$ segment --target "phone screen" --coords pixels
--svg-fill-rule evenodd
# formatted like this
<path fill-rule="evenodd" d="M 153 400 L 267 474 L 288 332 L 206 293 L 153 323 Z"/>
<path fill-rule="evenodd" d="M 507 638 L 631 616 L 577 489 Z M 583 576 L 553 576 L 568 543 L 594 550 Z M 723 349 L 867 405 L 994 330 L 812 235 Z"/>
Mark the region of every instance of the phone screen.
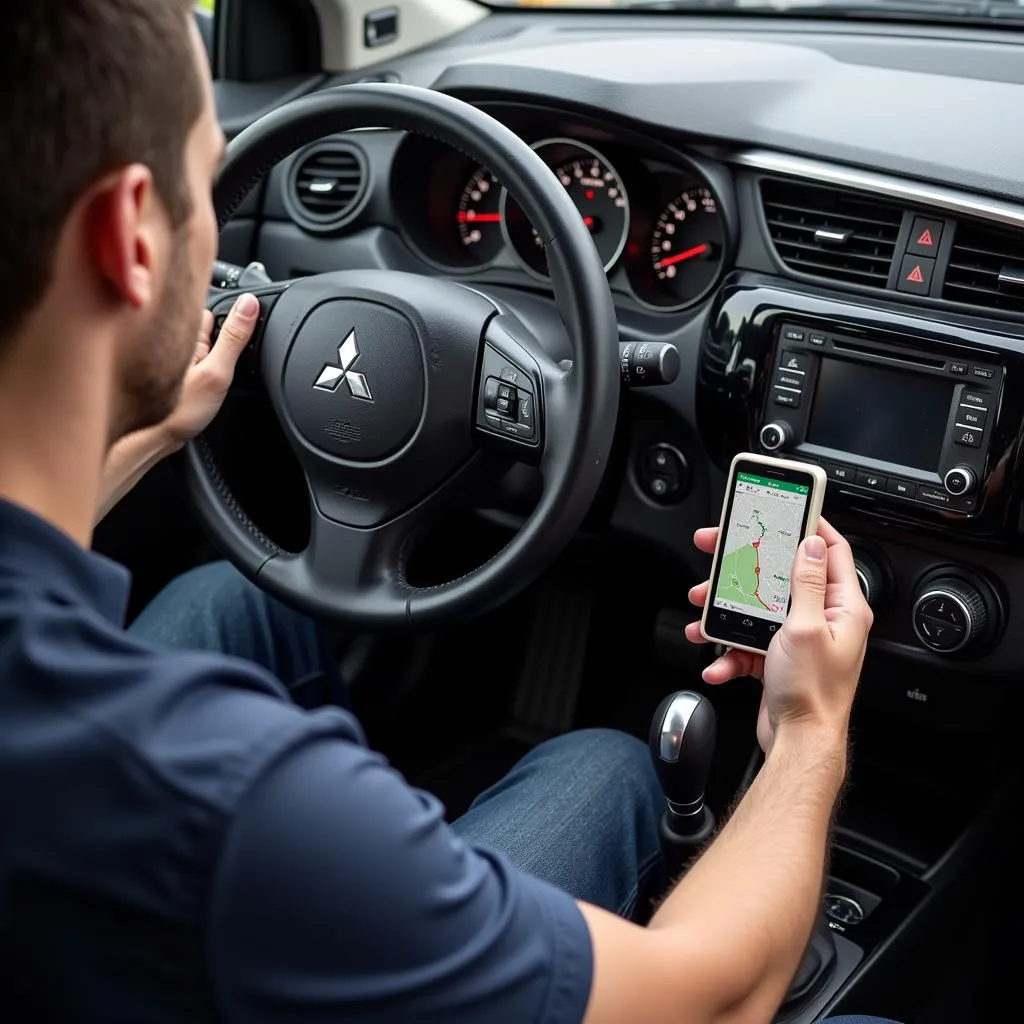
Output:
<path fill-rule="evenodd" d="M 764 650 L 785 619 L 790 603 L 790 577 L 797 548 L 805 532 L 814 478 L 807 472 L 740 461 L 737 466 L 728 500 L 724 531 L 715 577 L 711 583 L 711 604 L 707 620 L 708 631 L 723 642 L 734 642 Z"/>

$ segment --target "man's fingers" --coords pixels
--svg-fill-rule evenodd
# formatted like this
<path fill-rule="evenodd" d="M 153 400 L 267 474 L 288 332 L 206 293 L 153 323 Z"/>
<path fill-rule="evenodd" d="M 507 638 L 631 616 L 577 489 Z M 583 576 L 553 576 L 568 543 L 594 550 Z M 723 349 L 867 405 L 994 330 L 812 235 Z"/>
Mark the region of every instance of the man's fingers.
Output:
<path fill-rule="evenodd" d="M 743 651 L 730 650 L 718 658 L 710 665 L 705 668 L 702 674 L 702 678 L 707 684 L 718 685 L 736 678 L 747 676 L 761 677 L 763 669 L 764 660 L 762 656 Z"/>
<path fill-rule="evenodd" d="M 700 528 L 694 533 L 694 540 L 695 546 L 701 551 L 709 554 L 714 552 L 717 541 L 719 531 L 717 527 Z"/>
<path fill-rule="evenodd" d="M 259 303 L 255 296 L 248 294 L 240 296 L 232 308 L 206 361 L 211 371 L 222 373 L 230 380 L 239 356 L 251 338 L 257 321 L 260 309 Z"/>
<path fill-rule="evenodd" d="M 688 594 L 688 598 L 691 604 L 702 608 L 706 602 L 710 585 L 710 581 L 704 581 L 703 583 L 696 585 L 689 590 Z"/>

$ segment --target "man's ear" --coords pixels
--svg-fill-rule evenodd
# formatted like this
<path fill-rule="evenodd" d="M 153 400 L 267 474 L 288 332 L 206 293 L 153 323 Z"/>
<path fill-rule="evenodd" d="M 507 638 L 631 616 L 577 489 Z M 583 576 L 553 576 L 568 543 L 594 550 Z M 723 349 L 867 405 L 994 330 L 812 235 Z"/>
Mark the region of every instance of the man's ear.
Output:
<path fill-rule="evenodd" d="M 157 292 L 156 280 L 161 273 L 162 251 L 160 232 L 168 230 L 161 204 L 157 201 L 151 172 L 142 164 L 133 164 L 118 171 L 97 184 L 88 203 L 86 219 L 90 257 L 101 279 L 117 299 L 139 310 L 152 302 Z"/>

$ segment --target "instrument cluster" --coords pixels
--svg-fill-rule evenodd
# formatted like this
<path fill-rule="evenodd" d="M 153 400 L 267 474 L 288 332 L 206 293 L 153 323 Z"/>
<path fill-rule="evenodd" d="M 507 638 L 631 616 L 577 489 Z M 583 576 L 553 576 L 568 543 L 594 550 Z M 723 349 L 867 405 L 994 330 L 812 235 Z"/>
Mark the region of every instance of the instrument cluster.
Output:
<path fill-rule="evenodd" d="M 680 152 L 626 142 L 588 127 L 559 123 L 554 134 L 543 133 L 547 125 L 535 125 L 532 134 L 510 124 L 535 150 L 567 190 L 589 231 L 614 289 L 631 293 L 642 304 L 664 310 L 687 308 L 705 298 L 729 267 L 734 247 L 736 227 L 729 179 L 725 171 Z M 451 272 L 519 271 L 540 282 L 548 279 L 546 255 L 539 237 L 520 206 L 491 171 L 433 139 L 409 135 L 397 152 L 392 179 L 392 194 L 402 232 L 422 258 Z"/>

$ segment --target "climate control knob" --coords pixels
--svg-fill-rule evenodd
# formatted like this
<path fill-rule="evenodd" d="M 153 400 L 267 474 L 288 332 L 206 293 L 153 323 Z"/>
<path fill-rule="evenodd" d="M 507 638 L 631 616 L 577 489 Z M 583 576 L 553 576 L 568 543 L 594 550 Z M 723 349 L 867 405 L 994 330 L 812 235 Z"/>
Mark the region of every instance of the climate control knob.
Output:
<path fill-rule="evenodd" d="M 922 586 L 913 604 L 913 628 L 919 640 L 925 647 L 942 654 L 951 654 L 962 650 L 984 633 L 989 623 L 989 614 L 984 597 L 978 587 L 958 577 L 936 577 Z"/>
<path fill-rule="evenodd" d="M 947 471 L 943 479 L 944 486 L 947 492 L 955 497 L 967 494 L 973 490 L 976 483 L 976 477 L 974 472 L 971 468 L 964 466 L 957 466 Z"/>
<path fill-rule="evenodd" d="M 767 451 L 776 451 L 784 447 L 791 437 L 791 431 L 789 425 L 783 422 L 775 422 L 763 425 L 759 434 L 760 445 Z"/>

